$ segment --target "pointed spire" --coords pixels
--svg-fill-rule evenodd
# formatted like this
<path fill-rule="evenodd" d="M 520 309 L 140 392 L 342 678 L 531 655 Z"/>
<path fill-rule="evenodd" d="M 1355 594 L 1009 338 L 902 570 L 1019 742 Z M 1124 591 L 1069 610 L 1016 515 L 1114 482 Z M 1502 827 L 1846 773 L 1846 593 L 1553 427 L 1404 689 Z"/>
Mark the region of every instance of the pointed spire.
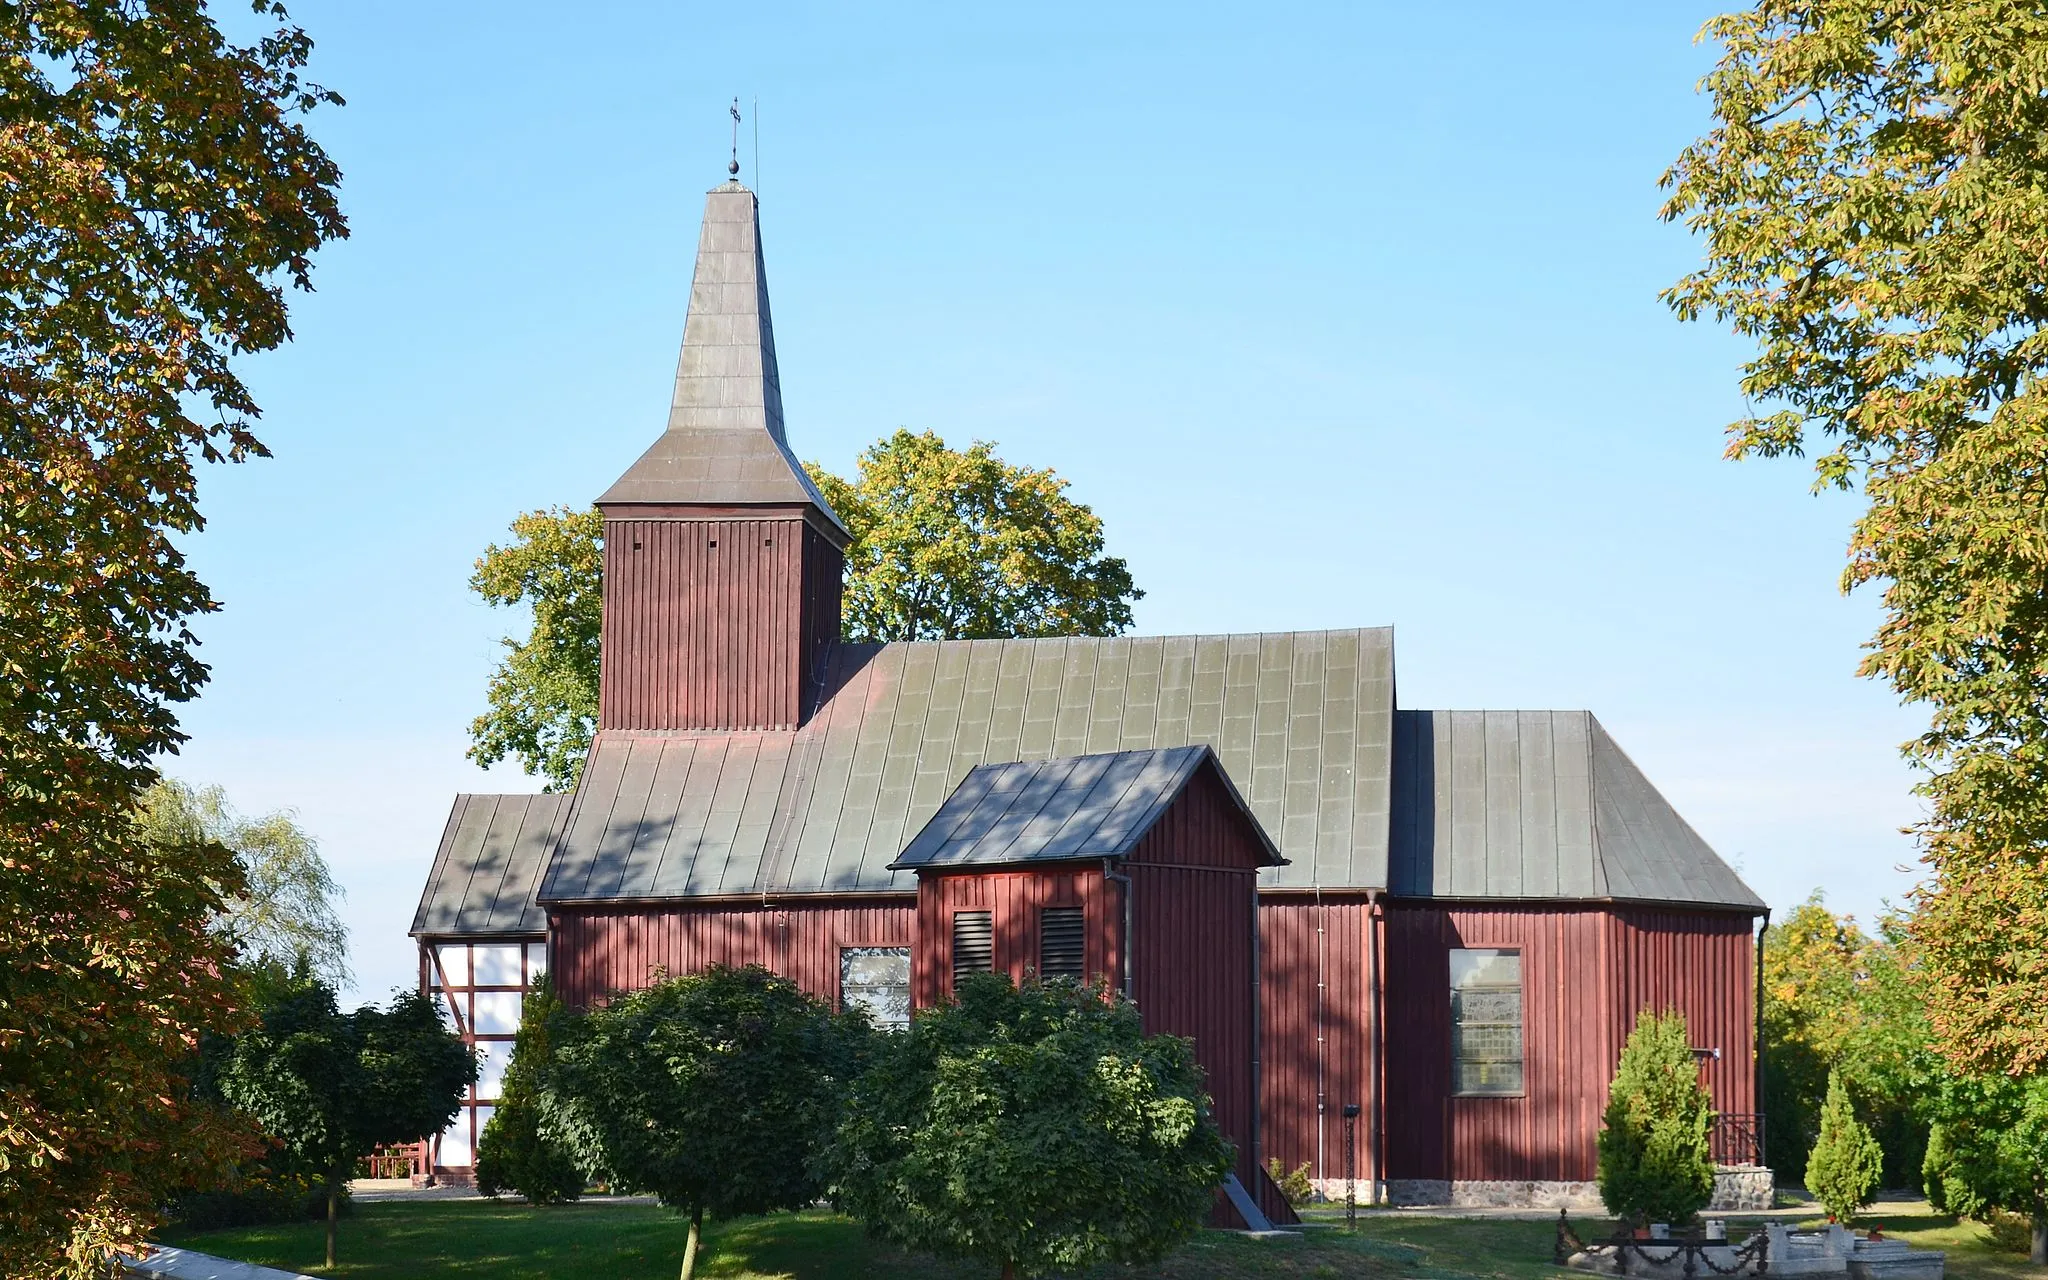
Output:
<path fill-rule="evenodd" d="M 747 187 L 732 179 L 708 194 L 667 430 L 598 501 L 600 505 L 619 503 L 758 505 L 811 504 L 842 526 L 787 445 L 765 272 L 760 244 L 757 199 Z"/>

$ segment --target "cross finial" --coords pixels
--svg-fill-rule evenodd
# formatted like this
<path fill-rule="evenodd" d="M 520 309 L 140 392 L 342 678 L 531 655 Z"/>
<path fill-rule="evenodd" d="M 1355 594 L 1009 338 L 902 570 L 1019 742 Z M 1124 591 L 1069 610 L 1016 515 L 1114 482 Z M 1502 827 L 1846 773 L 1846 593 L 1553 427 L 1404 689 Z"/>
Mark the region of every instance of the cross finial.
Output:
<path fill-rule="evenodd" d="M 737 97 L 735 97 L 730 108 L 730 114 L 732 122 L 732 147 L 731 160 L 729 164 L 729 173 L 736 181 L 740 168 L 737 156 L 737 132 L 742 119 Z"/>

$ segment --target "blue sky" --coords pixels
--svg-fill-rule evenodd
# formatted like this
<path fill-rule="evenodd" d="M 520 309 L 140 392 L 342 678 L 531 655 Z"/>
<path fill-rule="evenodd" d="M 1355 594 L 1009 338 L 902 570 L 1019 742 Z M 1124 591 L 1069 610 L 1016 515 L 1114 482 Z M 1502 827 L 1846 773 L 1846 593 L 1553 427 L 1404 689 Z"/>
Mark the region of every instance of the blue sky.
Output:
<path fill-rule="evenodd" d="M 413 981 L 409 918 L 454 792 L 538 789 L 514 768 L 479 772 L 462 755 L 508 616 L 477 604 L 464 585 L 475 557 L 522 509 L 591 500 L 662 428 L 704 191 L 725 176 L 731 97 L 759 103 L 760 156 L 742 131 L 743 178 L 759 189 L 791 443 L 837 470 L 897 425 L 995 441 L 1011 461 L 1056 467 L 1100 514 L 1144 589 L 1139 630 L 1172 633 L 1394 624 L 1403 707 L 1590 708 L 1708 839 L 1780 910 L 1824 885 L 1833 905 L 1867 915 L 1910 885 L 1912 782 L 1895 749 L 1922 718 L 1853 672 L 1878 602 L 1836 591 L 1854 498 L 1810 495 L 1803 464 L 1720 461 L 1745 344 L 1710 325 L 1678 325 L 1655 295 L 1699 259 L 1689 235 L 1656 219 L 1658 173 L 1706 120 L 1694 86 L 1712 57 L 1692 36 L 1714 7 L 1688 4 L 1171 6 L 420 5 L 302 0 L 294 11 L 318 41 L 313 74 L 349 98 L 312 125 L 343 167 L 353 238 L 323 251 L 290 348 L 247 362 L 276 458 L 206 476 L 208 528 L 191 552 L 226 609 L 199 628 L 215 680 L 185 717 L 193 740 L 171 772 L 224 786 L 245 811 L 296 808 L 343 882 L 362 994 Z"/>

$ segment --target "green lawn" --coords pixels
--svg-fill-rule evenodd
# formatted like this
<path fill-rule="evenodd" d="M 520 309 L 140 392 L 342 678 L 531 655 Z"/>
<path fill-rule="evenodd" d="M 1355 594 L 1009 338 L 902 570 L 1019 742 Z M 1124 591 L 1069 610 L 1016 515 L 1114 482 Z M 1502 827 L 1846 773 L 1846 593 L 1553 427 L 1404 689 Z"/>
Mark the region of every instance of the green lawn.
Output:
<path fill-rule="evenodd" d="M 340 1264 L 331 1274 L 321 1270 L 322 1228 L 317 1222 L 204 1233 L 164 1232 L 162 1240 L 222 1256 L 347 1280 L 434 1280 L 668 1280 L 679 1266 L 684 1230 L 676 1215 L 653 1207 L 587 1204 L 535 1210 L 522 1204 L 469 1201 L 365 1202 L 340 1226 Z M 1297 1240 L 1257 1241 L 1226 1233 L 1207 1232 L 1155 1268 L 1105 1270 L 1101 1275 L 1166 1280 L 1236 1280 L 1249 1277 L 1416 1278 L 1423 1280 L 1549 1280 L 1578 1275 L 1548 1265 L 1555 1222 L 1488 1218 L 1442 1219 L 1362 1210 L 1358 1236 L 1348 1237 L 1338 1228 L 1312 1228 Z M 906 1280 L 965 1280 L 993 1275 L 993 1269 L 902 1254 L 876 1245 L 854 1223 L 823 1212 L 718 1223 L 707 1231 L 709 1254 L 699 1274 L 724 1280 L 856 1280 L 867 1277 L 902 1277 Z M 2019 1255 L 1993 1253 L 1980 1226 L 1922 1213 L 1880 1218 L 1888 1235 L 1949 1252 L 1949 1275 L 1957 1280 L 2043 1280 Z M 1603 1229 L 1604 1223 L 1574 1220 L 1582 1235 Z M 1748 1220 L 1735 1218 L 1730 1227 L 1746 1233 Z"/>

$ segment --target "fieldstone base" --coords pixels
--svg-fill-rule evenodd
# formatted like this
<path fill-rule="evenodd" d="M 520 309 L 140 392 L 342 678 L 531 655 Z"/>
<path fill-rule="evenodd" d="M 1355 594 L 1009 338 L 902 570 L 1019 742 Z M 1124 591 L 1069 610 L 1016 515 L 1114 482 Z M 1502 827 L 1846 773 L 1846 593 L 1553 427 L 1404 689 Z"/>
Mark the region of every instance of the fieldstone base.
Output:
<path fill-rule="evenodd" d="M 1386 1203 L 1398 1207 L 1422 1207 L 1427 1206 L 1556 1209 L 1585 1214 L 1605 1213 L 1596 1181 L 1457 1181 L 1422 1179 L 1399 1179 L 1386 1182 Z M 1708 1211 L 1734 1212 L 1767 1210 L 1774 1201 L 1774 1181 L 1771 1169 L 1759 1167 L 1723 1167 L 1716 1170 L 1714 1194 Z M 1317 1188 L 1332 1199 L 1342 1199 L 1345 1183 L 1339 1179 L 1319 1181 Z M 1360 1183 L 1360 1203 L 1367 1203 L 1366 1184 Z"/>
<path fill-rule="evenodd" d="M 1389 1204 L 1399 1207 L 1433 1206 L 1564 1209 L 1576 1212 L 1598 1212 L 1602 1209 L 1597 1183 L 1573 1181 L 1454 1181 L 1417 1179 L 1413 1180 L 1391 1180 L 1387 1185 Z"/>
<path fill-rule="evenodd" d="M 1758 1166 L 1721 1166 L 1716 1169 L 1714 1194 L 1709 1206 L 1710 1211 L 1735 1212 L 1763 1211 L 1773 1207 L 1775 1196 L 1774 1174 L 1770 1168 Z"/>

